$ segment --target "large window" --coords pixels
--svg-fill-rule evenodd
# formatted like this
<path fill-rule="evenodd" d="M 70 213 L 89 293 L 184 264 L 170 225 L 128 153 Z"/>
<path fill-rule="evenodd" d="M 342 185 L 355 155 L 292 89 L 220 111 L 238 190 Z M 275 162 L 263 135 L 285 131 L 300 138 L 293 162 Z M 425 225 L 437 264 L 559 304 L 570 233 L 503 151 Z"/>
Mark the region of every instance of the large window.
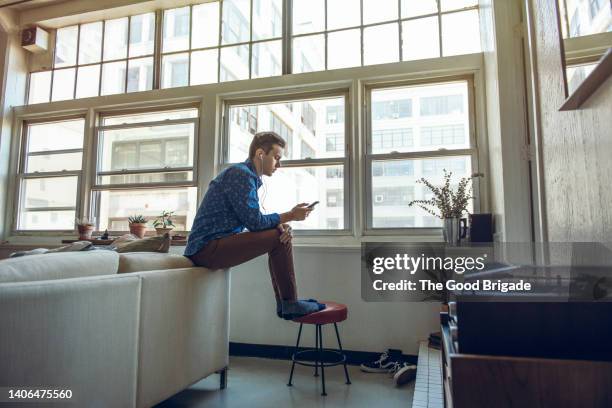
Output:
<path fill-rule="evenodd" d="M 404 61 L 469 53 L 480 52 L 480 38 L 477 0 L 216 0 L 132 16 L 63 27 L 56 30 L 53 69 L 30 73 L 28 104 L 131 92 L 276 76 L 287 74 Z M 380 107 L 382 114 L 410 114 L 412 107 L 398 100 L 398 107 Z M 283 1 L 290 5 L 291 14 L 283 15 Z M 293 35 L 283 39 L 283 26 Z M 304 122 L 310 125 L 310 113 L 305 111 Z M 600 2 L 594 2 L 591 9 L 595 10 Z M 155 44 L 158 37 L 162 44 Z"/>
<path fill-rule="evenodd" d="M 78 118 L 45 122 L 25 122 L 18 182 L 19 190 L 19 199 L 16 229 L 21 231 L 36 230 L 74 230 L 76 217 L 78 212 L 77 201 L 81 176 L 84 135 L 84 119 Z"/>
<path fill-rule="evenodd" d="M 253 112 L 258 116 L 253 122 L 259 125 L 257 131 L 274 130 L 288 142 L 282 162 L 282 166 L 272 178 L 264 177 L 264 186 L 260 190 L 260 200 L 263 212 L 286 212 L 299 202 L 320 202 L 311 216 L 305 221 L 293 223 L 294 228 L 305 230 L 345 230 L 349 228 L 347 224 L 348 204 L 344 197 L 348 181 L 345 177 L 348 159 L 345 144 L 345 135 L 344 110 L 346 106 L 346 95 L 286 100 L 276 102 L 245 105 L 227 103 L 226 116 L 233 118 L 241 115 L 241 112 Z M 240 126 L 235 120 L 228 120 L 224 139 L 225 165 L 246 160 L 253 133 Z M 342 117 L 338 116 L 331 124 L 328 119 L 328 112 L 332 109 L 337 112 L 343 111 Z M 333 134 L 333 142 L 329 138 Z"/>
<path fill-rule="evenodd" d="M 100 230 L 123 231 L 128 229 L 128 217 L 134 215 L 143 215 L 149 220 L 154 219 L 163 210 L 174 211 L 176 228 L 180 231 L 188 230 L 191 226 L 197 208 L 195 162 L 198 111 L 195 107 L 176 110 L 114 115 L 102 115 L 97 132 L 97 162 L 92 201 L 92 211 L 98 220 Z"/>
<path fill-rule="evenodd" d="M 29 97 L 29 104 L 96 96 L 149 90 L 153 88 L 153 63 L 155 24 L 155 13 L 148 13 L 139 15 L 60 28 L 56 31 L 55 52 L 53 64 L 54 70 L 35 72 L 30 75 Z"/>
<path fill-rule="evenodd" d="M 314 0 L 293 0 L 292 30 L 293 72 L 306 72 L 438 57 L 476 52 L 480 52 L 480 38 L 477 0 L 456 1 L 452 0 Z"/>
<path fill-rule="evenodd" d="M 443 184 L 445 170 L 451 172 L 454 184 L 458 178 L 471 175 L 475 169 L 476 150 L 470 134 L 472 122 L 470 104 L 469 82 L 465 79 L 436 84 L 369 88 L 368 93 L 371 108 L 368 113 L 368 149 L 367 153 L 368 179 L 368 206 L 367 210 L 368 228 L 375 229 L 418 227 L 440 227 L 441 223 L 419 208 L 407 205 L 413 200 L 430 198 L 431 192 L 416 180 L 424 177 L 435 185 Z M 409 111 L 408 106 L 415 108 Z"/>
<path fill-rule="evenodd" d="M 162 87 L 165 88 L 282 75 L 282 0 L 255 1 L 247 0 L 223 0 L 183 7 L 164 11 L 163 17 L 164 21 L 162 53 Z"/>

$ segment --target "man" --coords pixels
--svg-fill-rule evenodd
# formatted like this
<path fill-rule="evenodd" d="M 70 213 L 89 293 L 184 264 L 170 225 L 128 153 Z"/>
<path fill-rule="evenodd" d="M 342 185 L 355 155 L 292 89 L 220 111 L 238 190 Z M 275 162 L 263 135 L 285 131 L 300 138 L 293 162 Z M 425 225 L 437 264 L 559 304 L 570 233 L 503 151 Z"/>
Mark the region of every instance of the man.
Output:
<path fill-rule="evenodd" d="M 260 132 L 255 135 L 249 149 L 249 157 L 245 162 L 233 165 L 223 171 L 211 182 L 194 220 L 184 255 L 188 257 L 197 265 L 213 269 L 228 268 L 241 264 L 265 253 L 269 256 L 268 263 L 277 305 L 277 314 L 287 320 L 321 310 L 326 306 L 313 300 L 298 300 L 293 263 L 291 239 L 291 229 L 287 222 L 304 220 L 312 210 L 306 203 L 297 204 L 292 210 L 281 214 L 274 213 L 265 215 L 261 213 L 257 191 L 262 185 L 261 175 L 271 176 L 281 166 L 280 162 L 286 142 L 275 132 Z"/>

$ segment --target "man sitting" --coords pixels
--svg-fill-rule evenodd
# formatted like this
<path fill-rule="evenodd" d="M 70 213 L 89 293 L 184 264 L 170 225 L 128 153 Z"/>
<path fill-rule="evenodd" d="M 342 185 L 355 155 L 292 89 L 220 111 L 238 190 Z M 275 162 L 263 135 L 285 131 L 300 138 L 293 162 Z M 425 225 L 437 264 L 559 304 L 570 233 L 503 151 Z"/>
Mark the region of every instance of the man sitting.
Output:
<path fill-rule="evenodd" d="M 286 143 L 279 135 L 273 132 L 260 132 L 255 135 L 249 149 L 249 158 L 244 162 L 233 165 L 223 171 L 211 182 L 194 220 L 184 255 L 190 258 L 196 265 L 214 269 L 229 268 L 246 262 L 265 253 L 269 256 L 268 261 L 272 284 L 276 299 L 278 316 L 288 320 L 321 310 L 326 306 L 313 300 L 298 300 L 292 253 L 290 221 L 302 221 L 313 211 L 304 203 L 297 204 L 291 211 L 280 214 L 275 213 L 265 215 L 261 213 L 257 191 L 262 185 L 261 175 L 272 176 L 279 167 Z"/>

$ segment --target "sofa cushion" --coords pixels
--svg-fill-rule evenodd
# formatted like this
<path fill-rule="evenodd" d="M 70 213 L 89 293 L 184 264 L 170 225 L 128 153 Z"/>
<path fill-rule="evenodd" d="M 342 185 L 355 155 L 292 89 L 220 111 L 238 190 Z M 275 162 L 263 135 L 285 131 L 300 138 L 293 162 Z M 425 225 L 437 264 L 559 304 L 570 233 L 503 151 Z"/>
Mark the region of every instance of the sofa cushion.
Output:
<path fill-rule="evenodd" d="M 54 253 L 24 256 L 0 261 L 0 283 L 49 280 L 73 278 L 91 276 L 116 274 L 119 262 L 119 255 L 113 251 L 98 250 L 94 251 Z"/>
<path fill-rule="evenodd" d="M 135 252 L 133 253 L 121 253 L 119 256 L 119 260 L 118 273 L 145 271 L 169 269 L 189 268 L 193 266 L 192 260 L 184 256 L 176 254 L 156 253 L 143 253 Z"/>
<path fill-rule="evenodd" d="M 168 253 L 171 241 L 169 234 L 166 233 L 162 236 L 154 236 L 140 239 L 130 234 L 127 234 L 114 241 L 111 246 L 115 248 L 117 252 L 121 253 L 130 252 L 155 252 Z"/>

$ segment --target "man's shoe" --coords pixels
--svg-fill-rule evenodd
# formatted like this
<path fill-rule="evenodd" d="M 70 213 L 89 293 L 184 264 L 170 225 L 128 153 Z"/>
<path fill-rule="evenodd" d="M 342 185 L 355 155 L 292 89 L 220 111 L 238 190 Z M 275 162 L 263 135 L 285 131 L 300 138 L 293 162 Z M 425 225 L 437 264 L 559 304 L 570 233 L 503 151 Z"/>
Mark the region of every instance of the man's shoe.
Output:
<path fill-rule="evenodd" d="M 360 369 L 365 372 L 374 373 L 388 373 L 393 371 L 397 364 L 399 364 L 401 359 L 401 354 L 390 352 L 386 352 L 381 354 L 380 358 L 378 360 L 366 363 L 360 364 Z"/>
<path fill-rule="evenodd" d="M 409 382 L 416 378 L 417 366 L 406 363 L 402 363 L 397 365 L 394 369 L 395 369 L 395 373 L 393 377 L 395 382 L 396 386 L 400 386 Z"/>

